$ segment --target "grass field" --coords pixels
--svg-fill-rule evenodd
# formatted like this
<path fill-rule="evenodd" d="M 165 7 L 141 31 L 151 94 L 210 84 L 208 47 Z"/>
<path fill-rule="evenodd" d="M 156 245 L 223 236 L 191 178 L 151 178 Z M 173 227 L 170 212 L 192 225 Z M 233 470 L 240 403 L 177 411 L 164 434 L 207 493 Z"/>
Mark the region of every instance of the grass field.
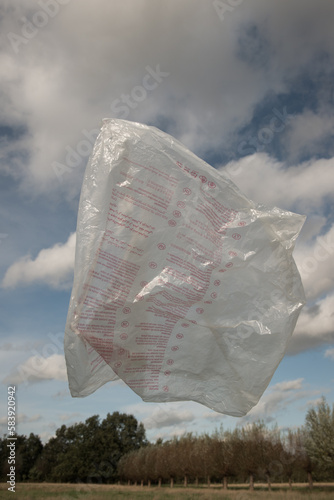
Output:
<path fill-rule="evenodd" d="M 220 487 L 214 485 L 210 488 L 200 487 L 190 487 L 186 488 L 176 487 L 172 488 L 166 487 L 152 487 L 104 485 L 86 485 L 36 483 L 17 483 L 15 495 L 18 500 L 70 500 L 74 499 L 89 500 L 130 500 L 134 499 L 151 500 L 232 500 L 328 500 L 334 499 L 334 483 L 327 485 L 314 484 L 314 488 L 311 492 L 305 485 L 294 485 L 293 491 L 289 491 L 287 485 L 273 485 L 273 491 L 269 492 L 257 484 L 254 492 L 247 491 L 246 486 L 232 489 L 226 492 Z M 0 499 L 10 498 L 13 493 L 7 491 L 7 485 L 0 482 Z"/>

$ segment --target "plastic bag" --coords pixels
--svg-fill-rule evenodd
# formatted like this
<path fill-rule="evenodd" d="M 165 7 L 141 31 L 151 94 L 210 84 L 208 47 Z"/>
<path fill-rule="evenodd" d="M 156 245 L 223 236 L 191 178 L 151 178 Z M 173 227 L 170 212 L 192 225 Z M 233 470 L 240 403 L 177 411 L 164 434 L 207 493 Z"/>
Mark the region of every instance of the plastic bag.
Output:
<path fill-rule="evenodd" d="M 284 354 L 305 299 L 300 277 L 292 256 L 293 247 L 305 217 L 275 208 L 269 209 L 249 201 L 228 178 L 197 157 L 173 137 L 153 127 L 118 119 L 105 119 L 85 172 L 79 207 L 74 281 L 65 333 L 65 352 L 71 396 L 87 396 L 107 382 L 120 378 L 145 401 L 158 402 L 193 400 L 222 413 L 237 416 L 245 415 L 259 400 Z"/>

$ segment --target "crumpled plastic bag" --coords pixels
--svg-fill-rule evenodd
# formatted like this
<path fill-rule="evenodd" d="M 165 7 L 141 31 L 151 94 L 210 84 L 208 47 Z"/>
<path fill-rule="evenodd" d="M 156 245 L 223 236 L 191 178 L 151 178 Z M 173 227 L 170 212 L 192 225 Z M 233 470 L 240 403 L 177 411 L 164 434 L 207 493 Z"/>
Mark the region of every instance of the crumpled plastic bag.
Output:
<path fill-rule="evenodd" d="M 84 175 L 78 215 L 74 281 L 65 332 L 65 352 L 71 396 L 87 396 L 107 382 L 120 378 L 145 401 L 155 402 L 194 400 L 218 412 L 236 416 L 243 416 L 259 401 L 283 355 L 305 300 L 301 280 L 292 255 L 294 244 L 305 218 L 283 210 L 261 206 L 248 199 L 222 172 L 216 170 L 195 155 L 174 138 L 154 127 L 118 119 L 105 119 Z"/>

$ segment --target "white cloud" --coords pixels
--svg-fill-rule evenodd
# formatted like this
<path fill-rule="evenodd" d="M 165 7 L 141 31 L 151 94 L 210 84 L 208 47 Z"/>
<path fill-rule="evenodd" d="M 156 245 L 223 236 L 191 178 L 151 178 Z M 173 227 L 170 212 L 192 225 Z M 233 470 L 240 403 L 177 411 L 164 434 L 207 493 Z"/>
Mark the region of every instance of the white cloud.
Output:
<path fill-rule="evenodd" d="M 308 244 L 309 246 L 316 237 L 323 232 L 323 228 L 326 226 L 327 220 L 325 216 L 314 214 L 310 214 L 306 219 L 296 244 L 296 250 L 300 246 Z"/>
<path fill-rule="evenodd" d="M 35 355 L 30 357 L 24 362 L 19 365 L 19 366 L 3 379 L 3 383 L 19 384 L 36 383 L 48 380 L 54 380 L 67 381 L 67 374 L 64 355 L 54 354 L 46 358 L 41 356 Z"/>
<path fill-rule="evenodd" d="M 334 348 L 330 348 L 325 351 L 325 357 L 330 359 L 334 361 Z"/>
<path fill-rule="evenodd" d="M 304 412 L 309 410 L 310 408 L 318 405 L 322 400 L 323 396 L 316 398 L 307 401 L 305 404 L 301 405 L 299 409 Z"/>
<path fill-rule="evenodd" d="M 275 160 L 264 153 L 256 153 L 252 155 L 244 157 L 237 161 L 229 163 L 222 169 L 248 197 L 256 202 L 292 210 L 298 210 L 305 215 L 315 212 L 322 215 L 326 197 L 332 196 L 334 181 L 334 158 L 311 161 L 287 168 L 285 164 Z"/>
<path fill-rule="evenodd" d="M 271 45 L 273 50 L 272 71 L 283 70 L 291 77 L 306 67 L 309 63 L 317 58 L 322 51 L 326 51 L 329 57 L 333 54 L 334 44 L 331 32 L 333 5 L 324 0 L 315 3 L 311 0 L 295 0 L 291 2 L 272 1 L 264 4 L 261 0 L 253 0 L 249 7 L 245 8 L 245 1 L 237 10 L 243 13 L 243 20 L 260 28 Z"/>
<path fill-rule="evenodd" d="M 72 281 L 72 276 L 74 265 L 76 234 L 72 233 L 65 244 L 56 243 L 53 247 L 41 250 L 34 260 L 28 255 L 10 266 L 5 275 L 2 282 L 2 287 L 7 288 L 13 288 L 19 285 L 26 285 L 36 283 L 45 283 L 54 288 L 59 289 L 70 288 Z"/>
<path fill-rule="evenodd" d="M 123 407 L 122 411 L 135 415 L 138 420 L 143 423 L 147 432 L 148 440 L 153 441 L 159 438 L 169 439 L 174 436 L 178 436 L 191 431 L 196 432 L 198 426 L 202 422 L 207 425 L 206 417 L 208 413 L 208 409 L 200 404 L 192 401 L 181 401 L 179 402 L 155 403 L 138 403 Z"/>
<path fill-rule="evenodd" d="M 303 283 L 306 295 L 308 299 L 313 299 L 331 291 L 334 289 L 334 225 L 332 225 L 326 233 L 306 241 L 301 241 L 297 243 L 294 255 Z"/>
<path fill-rule="evenodd" d="M 208 421 L 220 423 L 222 422 L 222 420 L 227 418 L 227 415 L 216 412 L 212 410 L 213 411 L 208 412 L 203 414 L 202 417 L 203 418 L 207 419 Z"/>
<path fill-rule="evenodd" d="M 177 426 L 172 428 L 169 432 L 161 432 L 161 431 L 153 435 L 151 439 L 151 443 L 153 440 L 153 442 L 159 439 L 166 440 L 170 440 L 170 439 L 175 437 L 176 438 L 184 436 L 188 432 L 187 428 L 183 427 L 177 427 Z"/>
<path fill-rule="evenodd" d="M 276 384 L 272 387 L 271 393 L 272 395 L 276 393 L 285 393 L 293 390 L 297 390 L 302 388 L 302 385 L 303 379 L 301 378 L 297 379 L 293 380 L 280 382 Z"/>
<path fill-rule="evenodd" d="M 39 432 L 39 435 L 43 444 L 46 444 L 51 438 L 56 437 L 56 436 L 55 432 L 43 431 L 44 432 Z M 57 427 L 56 424 L 52 424 L 54 425 L 52 426 L 54 430 L 55 431 Z"/>
<path fill-rule="evenodd" d="M 73 418 L 82 416 L 81 414 L 77 412 L 72 412 L 74 413 L 69 413 L 60 415 L 59 418 L 62 422 L 65 422 L 73 419 Z"/>
<path fill-rule="evenodd" d="M 306 296 L 310 303 L 302 311 L 294 333 L 287 348 L 290 354 L 299 352 L 334 340 L 334 319 L 332 313 L 334 309 L 334 236 L 334 225 L 327 227 L 325 214 L 328 210 L 327 202 L 332 196 L 332 187 L 334 183 L 334 159 L 310 161 L 298 166 L 287 168 L 283 163 L 275 161 L 265 154 L 258 153 L 230 164 L 223 168 L 246 195 L 257 202 L 261 202 L 271 206 L 275 205 L 289 210 L 293 210 L 310 215 L 298 239 L 294 253 L 294 257 L 301 276 Z"/>
<path fill-rule="evenodd" d="M 285 410 L 288 406 L 298 400 L 300 400 L 312 394 L 318 394 L 320 391 L 311 391 L 304 387 L 304 379 L 302 378 L 280 382 L 269 388 L 264 394 L 256 406 L 253 407 L 248 414 L 239 420 L 238 425 L 243 425 L 247 422 L 253 422 L 262 419 L 268 423 L 274 421 L 278 414 Z"/>
<path fill-rule="evenodd" d="M 3 15 L 0 4 L 1 37 L 0 42 L 1 110 L 2 124 L 9 127 L 8 137 L 2 139 L 0 151 L 0 172 L 12 178 L 34 201 L 41 192 L 50 195 L 50 206 L 61 196 L 75 208 L 87 155 L 78 151 L 87 131 L 98 128 L 103 117 L 116 116 L 111 107 L 113 103 L 142 83 L 148 65 L 154 68 L 158 65 L 170 75 L 130 111 L 128 119 L 155 124 L 171 133 L 201 156 L 215 157 L 215 153 L 238 155 L 234 145 L 250 123 L 254 126 L 267 102 L 289 99 L 290 91 L 300 95 L 287 111 L 302 110 L 275 139 L 283 145 L 291 163 L 308 154 L 327 155 L 328 151 L 320 143 L 333 132 L 333 100 L 321 95 L 327 91 L 333 94 L 331 73 L 334 59 L 333 19 L 334 3 L 324 0 L 264 1 L 240 2 L 221 23 L 211 1 L 191 0 L 160 2 L 137 0 L 83 2 L 72 0 L 60 7 L 59 13 L 15 54 L 7 37 L 9 31 L 21 33 L 23 15 L 30 20 L 42 2 L 34 0 L 5 0 L 10 15 Z M 240 168 L 240 175 L 231 176 L 237 185 L 254 200 L 307 214 L 308 219 L 297 243 L 295 254 L 310 304 L 304 308 L 289 346 L 289 353 L 293 354 L 333 341 L 333 255 L 325 259 L 319 248 L 319 235 L 332 238 L 333 231 L 327 219 L 330 212 L 328 201 L 333 199 L 334 159 L 309 161 L 289 168 L 265 154 L 258 153 L 227 166 Z M 2 282 L 2 287 L 9 288 L 43 282 L 58 290 L 71 285 L 74 259 L 75 236 L 71 235 L 68 241 L 19 260 L 28 250 L 19 251 L 25 235 L 13 223 L 13 212 L 8 205 L 2 213 L 13 229 L 3 228 L 9 235 L 1 247 L 6 253 L 4 268 L 8 269 Z M 151 427 L 150 434 L 162 429 L 162 436 L 179 435 L 203 421 L 204 427 L 226 416 L 213 413 L 209 416 L 206 408 L 186 403 L 178 405 L 145 405 L 145 411 L 136 410 Z M 30 352 L 26 361 L 10 338 L 1 357 L 6 373 L 10 372 L 9 364 L 21 367 L 10 379 L 11 383 L 37 382 L 44 380 L 66 380 L 65 364 L 61 355 L 41 359 Z M 299 380 L 270 388 L 263 398 L 267 405 L 254 410 L 254 418 L 270 418 L 287 407 L 287 402 L 302 398 L 304 383 Z M 68 152 L 75 150 L 78 156 L 60 185 L 53 169 L 54 161 L 69 166 Z M 328 360 L 334 358 L 331 346 L 325 353 Z M 62 224 L 63 211 L 54 217 Z M 55 396 L 60 398 L 65 394 L 60 390 Z M 320 74 L 324 80 L 315 81 Z M 27 343 L 26 350 L 34 348 Z"/>
<path fill-rule="evenodd" d="M 18 413 L 17 418 L 18 423 L 31 423 L 40 421 L 42 419 L 42 415 L 38 414 L 36 414 L 32 416 L 28 416 L 24 414 L 19 414 Z"/>
<path fill-rule="evenodd" d="M 150 429 L 167 427 L 172 426 L 185 422 L 192 422 L 195 418 L 194 414 L 188 410 L 181 409 L 163 408 L 162 406 L 158 406 L 151 412 L 150 416 L 143 419 L 143 423 L 146 429 Z"/>
<path fill-rule="evenodd" d="M 322 50 L 333 56 L 332 24 L 333 4 L 324 1 L 296 0 L 292 4 L 278 1 L 267 3 L 257 0 L 236 6 L 222 23 L 212 3 L 198 0 L 171 1 L 158 6 L 147 0 L 113 2 L 97 0 L 93 3 L 72 1 L 60 7 L 58 14 L 30 40 L 19 47 L 19 54 L 15 53 L 7 36 L 10 31 L 21 35 L 23 15 L 30 19 L 39 8 L 34 1 L 16 2 L 20 12 L 10 12 L 3 30 L 1 69 L 3 80 L 2 119 L 11 126 L 24 125 L 28 133 L 15 141 L 15 149 L 25 154 L 13 161 L 9 150 L 1 163 L 3 169 L 11 175 L 20 175 L 26 188 L 53 190 L 59 188 L 52 166 L 53 161 L 64 162 L 67 147 L 75 147 L 83 139 L 82 130 L 98 127 L 102 117 L 113 115 L 112 103 L 140 85 L 147 65 L 154 67 L 159 64 L 162 70 L 171 74 L 142 102 L 135 102 L 128 119 L 151 122 L 162 116 L 171 122 L 171 132 L 199 153 L 222 145 L 227 146 L 235 131 L 249 121 L 257 104 L 270 92 L 283 93 L 288 90 L 288 80 L 307 67 Z M 68 176 L 64 189 L 79 189 L 81 170 L 86 158 L 73 169 L 74 179 Z M 255 26 L 260 41 L 249 45 L 245 34 Z M 295 133 L 305 138 L 306 132 L 300 133 L 296 125 Z M 252 52 L 244 48 L 249 46 L 257 48 Z"/>
<path fill-rule="evenodd" d="M 289 342 L 287 352 L 290 354 L 295 354 L 302 351 L 316 347 L 322 344 L 330 343 L 334 343 L 334 293 L 323 298 L 313 305 L 303 309 L 300 315 L 294 332 Z"/>
<path fill-rule="evenodd" d="M 54 397 L 52 398 L 59 400 L 63 400 L 70 397 L 70 393 L 68 389 L 63 390 L 59 391 L 51 396 Z"/>
<path fill-rule="evenodd" d="M 4 342 L 4 343 L 0 345 L 0 351 L 3 352 L 25 352 L 29 350 L 35 349 L 39 346 L 40 342 L 34 341 L 36 342 L 32 342 L 26 341 L 28 342 L 11 343 L 13 342 Z"/>
<path fill-rule="evenodd" d="M 42 415 L 38 414 L 36 414 L 32 416 L 27 416 L 26 414 L 20 413 L 16 415 L 16 420 L 18 424 L 32 423 L 40 421 L 42 419 Z M 7 416 L 5 417 L 1 417 L 0 420 L 0 427 L 4 427 L 7 428 L 8 424 L 8 418 Z"/>
<path fill-rule="evenodd" d="M 321 146 L 321 142 L 331 137 L 334 132 L 334 120 L 333 116 L 328 114 L 327 110 L 322 110 L 318 113 L 315 113 L 309 110 L 305 110 L 304 112 L 296 117 L 291 124 L 289 131 L 285 138 L 285 144 L 291 161 L 296 161 L 300 156 L 306 154 L 311 156 L 315 154 L 319 151 L 319 146 Z"/>

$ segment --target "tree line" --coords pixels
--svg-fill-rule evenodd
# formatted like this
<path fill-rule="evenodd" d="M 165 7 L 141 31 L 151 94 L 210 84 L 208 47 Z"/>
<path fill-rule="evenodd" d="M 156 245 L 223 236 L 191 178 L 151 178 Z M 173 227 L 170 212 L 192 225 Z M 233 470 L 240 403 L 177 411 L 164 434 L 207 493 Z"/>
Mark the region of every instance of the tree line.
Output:
<path fill-rule="evenodd" d="M 183 481 L 185 487 L 191 479 L 197 485 L 206 481 L 209 486 L 211 481 L 222 482 L 223 487 L 227 488 L 228 480 L 235 482 L 249 482 L 250 489 L 254 489 L 254 480 L 266 480 L 270 491 L 272 481 L 289 482 L 291 488 L 292 481 L 303 482 L 307 479 L 311 488 L 313 484 L 313 479 L 320 481 L 334 481 L 334 404 L 332 410 L 323 398 L 316 408 L 312 408 L 307 412 L 305 424 L 301 429 L 281 431 L 276 427 L 268 429 L 262 421 L 231 431 L 217 431 L 211 435 L 194 436 L 190 433 L 166 442 L 158 441 L 155 445 L 151 445 L 132 451 L 121 458 L 118 467 L 120 476 L 123 481 L 145 484 L 170 482 L 170 486 Z"/>
<path fill-rule="evenodd" d="M 236 483 L 248 481 L 252 490 L 255 481 L 267 480 L 269 490 L 272 482 L 301 482 L 308 480 L 310 487 L 314 481 L 334 481 L 334 404 L 331 409 L 324 398 L 317 406 L 308 410 L 303 428 L 283 431 L 275 427 L 269 429 L 263 422 L 257 422 L 231 431 L 217 430 L 212 434 L 194 435 L 190 433 L 164 442 L 160 439 L 154 444 L 148 442 L 144 427 L 134 416 L 115 412 L 102 420 L 96 414 L 83 422 L 68 427 L 62 425 L 44 446 L 39 436 L 32 433 L 28 436 L 16 435 L 16 481 L 53 482 L 114 483 L 121 480 L 129 483 L 154 484 L 170 483 L 171 486 L 182 481 L 186 487 L 190 482 L 197 484 L 202 483 L 221 482 L 225 489 L 230 482 Z M 6 435 L 0 441 L 0 480 L 6 482 L 8 470 L 8 453 Z"/>
<path fill-rule="evenodd" d="M 77 423 L 68 427 L 64 425 L 57 429 L 55 435 L 43 446 L 40 437 L 32 433 L 28 437 L 17 434 L 16 447 L 16 481 L 46 482 L 100 483 L 112 483 L 118 480 L 118 463 L 121 457 L 131 451 L 147 446 L 148 442 L 146 438 L 144 426 L 136 420 L 135 416 L 117 412 L 112 414 L 108 413 L 105 419 L 101 420 L 97 414 L 89 418 L 85 422 Z M 6 481 L 9 468 L 7 459 L 8 455 L 6 436 L 0 440 L 1 481 Z"/>

